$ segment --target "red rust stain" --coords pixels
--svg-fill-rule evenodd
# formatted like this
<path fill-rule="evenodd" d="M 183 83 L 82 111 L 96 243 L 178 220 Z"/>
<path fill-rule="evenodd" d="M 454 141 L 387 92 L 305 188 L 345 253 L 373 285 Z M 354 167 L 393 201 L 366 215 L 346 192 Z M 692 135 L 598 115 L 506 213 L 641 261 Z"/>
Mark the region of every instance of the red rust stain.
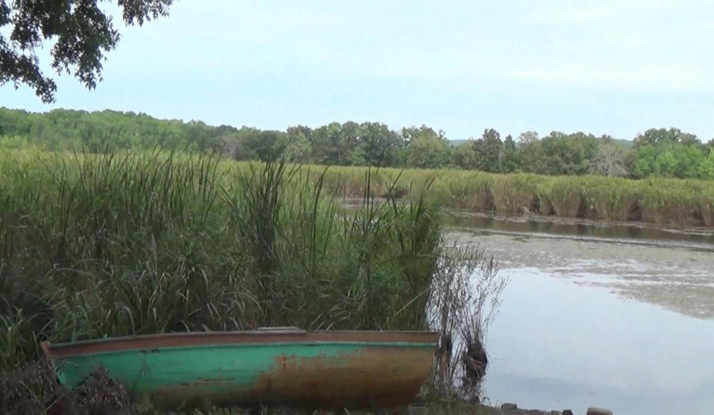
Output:
<path fill-rule="evenodd" d="M 275 357 L 273 370 L 262 374 L 252 387 L 246 388 L 232 383 L 234 378 L 212 378 L 163 388 L 155 396 L 168 405 L 184 405 L 201 404 L 207 401 L 219 406 L 271 403 L 281 403 L 310 408 L 338 409 L 347 408 L 358 409 L 378 406 L 387 408 L 407 405 L 414 398 L 431 369 L 435 349 L 427 347 L 408 347 L 404 348 L 371 346 L 357 352 L 329 355 L 323 354 L 308 358 L 291 355 L 280 355 Z M 427 333 L 414 337 L 410 334 L 398 333 L 383 334 L 370 332 L 365 337 L 362 332 L 332 333 L 322 332 L 305 335 L 288 334 L 261 336 L 264 341 L 275 336 L 283 338 L 301 336 L 301 343 L 311 334 L 316 342 L 328 339 L 374 341 L 402 341 L 416 338 L 421 342 L 436 342 L 437 337 Z M 231 386 L 218 392 L 211 392 L 210 387 L 219 385 Z"/>
<path fill-rule="evenodd" d="M 356 353 L 342 353 L 335 356 L 321 355 L 309 358 L 282 355 L 276 357 L 276 370 L 262 375 L 254 386 L 246 393 L 251 400 L 261 402 L 284 402 L 322 408 L 368 408 L 377 405 L 384 407 L 391 407 L 409 404 L 430 372 L 434 350 L 427 348 L 368 348 Z"/>

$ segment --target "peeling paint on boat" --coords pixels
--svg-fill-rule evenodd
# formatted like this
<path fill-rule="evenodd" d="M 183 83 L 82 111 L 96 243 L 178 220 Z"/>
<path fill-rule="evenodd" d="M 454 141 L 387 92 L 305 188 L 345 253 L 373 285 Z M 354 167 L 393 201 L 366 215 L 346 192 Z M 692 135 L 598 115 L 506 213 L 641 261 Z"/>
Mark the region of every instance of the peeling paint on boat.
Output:
<path fill-rule="evenodd" d="M 148 393 L 156 402 L 172 405 L 194 405 L 207 401 L 219 405 L 248 404 L 274 402 L 320 407 L 367 407 L 375 404 L 388 407 L 408 404 L 430 372 L 438 335 L 431 333 L 354 332 L 274 333 L 263 331 L 204 335 L 196 334 L 139 337 L 109 341 L 85 342 L 47 347 L 48 354 L 54 359 L 61 383 L 74 388 L 99 367 L 103 367 L 112 378 L 122 381 L 134 398 Z"/>

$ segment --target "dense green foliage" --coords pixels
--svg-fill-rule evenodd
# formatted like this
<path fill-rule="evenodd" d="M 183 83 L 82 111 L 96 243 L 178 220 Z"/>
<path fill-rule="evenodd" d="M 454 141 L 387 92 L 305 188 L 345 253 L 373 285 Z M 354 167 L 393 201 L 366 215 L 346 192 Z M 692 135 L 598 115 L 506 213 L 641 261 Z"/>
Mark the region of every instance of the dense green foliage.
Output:
<path fill-rule="evenodd" d="M 51 66 L 54 71 L 73 73 L 80 82 L 89 88 L 94 88 L 101 78 L 102 64 L 106 54 L 117 46 L 120 36 L 112 21 L 99 4 L 99 0 L 60 0 L 4 1 L 0 2 L 0 86 L 9 83 L 14 85 L 25 84 L 31 87 L 44 102 L 53 102 L 57 84 L 49 77 L 45 75 L 40 66 L 36 50 L 42 48 L 44 42 L 51 42 Z M 118 0 L 117 4 L 121 9 L 123 21 L 127 24 L 142 24 L 146 21 L 166 15 L 173 0 Z"/>
<path fill-rule="evenodd" d="M 457 274 L 472 279 L 483 258 L 474 249 L 447 249 L 440 231 L 440 211 L 420 196 L 405 203 L 376 203 L 370 196 L 370 174 L 362 177 L 365 207 L 347 212 L 323 190 L 323 171 L 279 162 L 263 164 L 222 161 L 216 156 L 170 155 L 163 153 L 119 153 L 92 155 L 9 150 L 0 157 L 0 372 L 38 357 L 38 342 L 44 339 L 56 342 L 127 335 L 183 331 L 249 329 L 264 326 L 294 325 L 306 329 L 346 329 L 447 330 L 443 323 L 456 324 L 452 315 L 442 316 L 439 310 L 428 311 L 443 294 L 451 298 L 461 285 L 449 283 Z M 462 307 L 473 314 L 475 304 L 448 302 L 449 314 Z M 473 319 L 464 324 L 475 327 Z"/>
<path fill-rule="evenodd" d="M 157 148 L 194 151 L 218 150 L 238 160 L 268 160 L 285 151 L 297 162 L 309 164 L 437 169 L 446 168 L 502 173 L 522 172 L 546 175 L 598 175 L 635 178 L 660 177 L 714 179 L 714 142 L 703 144 L 694 136 L 675 129 L 651 129 L 635 138 L 630 147 L 608 136 L 597 137 L 582 133 L 566 134 L 554 131 L 541 139 L 535 132 L 523 132 L 516 141 L 510 135 L 503 139 L 497 130 L 487 129 L 480 138 L 452 145 L 443 132 L 425 126 L 404 128 L 396 132 L 379 123 L 334 122 L 314 129 L 304 126 L 293 126 L 284 131 L 264 131 L 251 127 L 210 126 L 198 121 L 161 120 L 142 114 L 111 111 L 93 112 L 57 110 L 39 114 L 0 108 L 0 149 L 35 147 L 48 150 L 78 150 L 100 152 L 107 150 Z"/>
<path fill-rule="evenodd" d="M 690 134 L 684 133 L 677 129 L 650 130 L 635 139 L 635 151 L 632 162 L 632 177 L 641 178 L 651 176 L 687 178 L 693 177 L 704 178 L 714 178 L 714 142 L 710 142 L 708 146 L 702 145 L 696 137 Z"/>
<path fill-rule="evenodd" d="M 193 151 L 220 148 L 221 144 L 220 138 L 225 131 L 236 133 L 235 129 L 228 127 L 212 127 L 200 122 L 188 122 L 159 120 L 144 114 L 125 113 L 112 111 L 90 113 L 82 111 L 64 110 L 56 110 L 40 114 L 0 109 L 0 140 L 3 148 L 20 148 L 35 147 L 53 151 L 62 150 L 83 150 L 94 153 L 106 150 L 131 149 L 148 149 L 159 147 L 171 150 L 182 149 Z M 257 130 L 245 129 L 254 137 Z"/>

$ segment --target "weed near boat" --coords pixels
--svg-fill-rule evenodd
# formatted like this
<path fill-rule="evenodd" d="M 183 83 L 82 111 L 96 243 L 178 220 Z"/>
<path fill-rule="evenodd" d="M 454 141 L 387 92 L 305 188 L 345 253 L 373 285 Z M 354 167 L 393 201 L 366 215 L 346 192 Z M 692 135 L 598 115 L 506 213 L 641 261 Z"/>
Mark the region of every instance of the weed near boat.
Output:
<path fill-rule="evenodd" d="M 59 154 L 27 152 L 15 158 L 6 153 L 0 161 L 0 325 L 0 371 L 12 379 L 18 369 L 39 359 L 39 341 L 61 342 L 152 333 L 217 330 L 243 330 L 266 326 L 297 326 L 307 329 L 396 330 L 460 329 L 459 324 L 438 325 L 431 308 L 457 267 L 474 271 L 487 259 L 474 251 L 453 249 L 444 244 L 439 206 L 428 195 L 429 179 L 400 188 L 408 196 L 404 202 L 391 197 L 386 204 L 374 200 L 375 177 L 388 177 L 394 182 L 382 184 L 379 191 L 396 196 L 401 177 L 365 170 L 361 209 L 345 212 L 325 189 L 329 171 L 308 166 L 292 166 L 279 159 L 267 164 L 236 164 L 208 154 L 200 157 L 163 153 Z M 463 365 L 458 346 L 444 365 Z M 451 304 L 452 308 L 477 306 L 475 300 Z M 449 286 L 452 291 L 467 289 L 457 284 Z M 462 320 L 471 324 L 480 324 L 481 319 Z"/>

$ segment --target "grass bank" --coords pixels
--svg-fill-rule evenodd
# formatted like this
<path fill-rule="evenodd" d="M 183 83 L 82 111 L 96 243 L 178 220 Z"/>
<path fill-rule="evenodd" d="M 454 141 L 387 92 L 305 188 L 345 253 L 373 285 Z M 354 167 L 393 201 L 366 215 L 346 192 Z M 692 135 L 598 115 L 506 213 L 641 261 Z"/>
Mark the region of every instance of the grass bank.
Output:
<path fill-rule="evenodd" d="M 697 226 L 714 227 L 714 182 L 708 181 L 655 178 L 643 180 L 635 180 L 597 176 L 543 176 L 519 173 L 509 174 L 493 174 L 471 171 L 447 170 L 413 170 L 381 169 L 374 178 L 373 191 L 378 195 L 392 194 L 398 196 L 420 191 L 429 186 L 429 196 L 446 207 L 511 215 L 529 214 L 569 218 L 642 222 L 681 227 Z M 335 194 L 348 197 L 360 195 L 365 191 L 363 178 L 367 169 L 352 167 L 332 167 L 327 172 L 325 179 L 326 188 Z"/>
<path fill-rule="evenodd" d="M 434 372 L 424 394 L 443 397 L 461 396 L 478 388 L 463 381 L 465 374 L 483 375 L 484 366 L 465 366 L 464 353 L 479 357 L 471 346 L 481 344 L 492 298 L 503 287 L 492 265 L 476 247 L 448 247 L 442 238 L 440 209 L 423 193 L 405 202 L 373 203 L 371 186 L 383 184 L 362 169 L 364 208 L 347 213 L 329 194 L 323 169 L 292 166 L 279 161 L 267 164 L 239 164 L 208 156 L 199 157 L 161 153 L 85 155 L 32 152 L 11 152 L 0 155 L 0 375 L 5 395 L 0 396 L 0 410 L 19 406 L 43 414 L 56 386 L 31 374 L 28 378 L 40 381 L 30 391 L 13 373 L 27 374 L 27 365 L 39 359 L 39 341 L 62 342 L 151 333 L 252 329 L 263 326 L 296 326 L 306 329 L 391 330 L 437 330 L 447 341 L 440 345 Z M 94 405 L 75 398 L 69 405 Z"/>

